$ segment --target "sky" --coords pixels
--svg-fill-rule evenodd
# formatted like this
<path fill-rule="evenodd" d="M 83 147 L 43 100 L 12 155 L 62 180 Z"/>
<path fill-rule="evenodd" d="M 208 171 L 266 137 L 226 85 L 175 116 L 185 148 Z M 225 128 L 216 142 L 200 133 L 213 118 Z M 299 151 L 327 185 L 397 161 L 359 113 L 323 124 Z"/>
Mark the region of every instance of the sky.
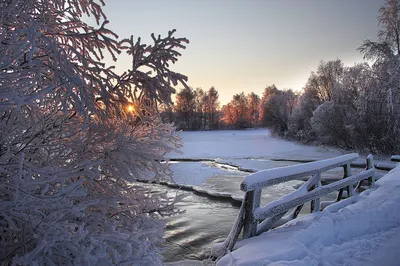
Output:
<path fill-rule="evenodd" d="M 306 83 L 311 71 L 315 71 L 321 60 L 328 61 L 340 58 L 347 67 L 363 61 L 362 56 L 357 50 L 365 39 L 376 40 L 378 29 L 378 10 L 384 4 L 385 0 L 231 0 L 120 0 L 118 1 L 107 1 L 104 10 L 110 22 L 108 27 L 122 37 L 141 37 L 145 42 L 150 43 L 150 33 L 166 35 L 169 30 L 176 29 L 176 36 L 189 38 L 190 43 L 172 69 L 188 76 L 188 85 L 193 88 L 200 87 L 205 90 L 213 86 L 219 91 L 221 105 L 228 103 L 234 94 L 254 92 L 260 96 L 266 86 L 274 84 L 280 89 L 289 89 L 300 90 Z M 130 58 L 120 59 L 116 66 L 119 70 L 130 68 Z"/>

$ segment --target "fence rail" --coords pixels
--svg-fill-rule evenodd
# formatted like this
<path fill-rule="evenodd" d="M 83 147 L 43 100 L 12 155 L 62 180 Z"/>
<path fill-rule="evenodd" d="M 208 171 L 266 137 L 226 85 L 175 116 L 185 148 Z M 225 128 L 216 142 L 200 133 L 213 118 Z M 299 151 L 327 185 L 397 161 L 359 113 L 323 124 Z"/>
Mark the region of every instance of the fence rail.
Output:
<path fill-rule="evenodd" d="M 246 176 L 241 183 L 241 190 L 245 192 L 245 196 L 234 224 L 228 236 L 224 242 L 214 245 L 211 252 L 213 257 L 219 257 L 232 250 L 241 232 L 243 231 L 243 239 L 258 235 L 269 230 L 275 226 L 281 225 L 297 217 L 305 203 L 311 202 L 311 212 L 319 211 L 331 204 L 340 201 L 344 196 L 351 197 L 359 192 L 365 181 L 369 187 L 373 186 L 375 181 L 375 171 L 372 154 L 367 157 L 367 165 L 366 170 L 355 175 L 351 175 L 351 170 L 350 163 L 358 159 L 359 155 L 357 153 L 353 153 L 325 160 L 296 165 L 265 170 Z M 302 180 L 306 177 L 310 177 L 302 186 L 295 191 L 286 195 L 279 199 L 264 206 L 260 207 L 261 192 L 263 188 L 274 185 L 293 180 Z M 321 173 L 342 166 L 344 174 L 342 179 L 332 183 L 322 186 L 321 179 Z M 321 202 L 319 198 L 337 190 L 339 192 L 335 201 L 329 201 Z"/>

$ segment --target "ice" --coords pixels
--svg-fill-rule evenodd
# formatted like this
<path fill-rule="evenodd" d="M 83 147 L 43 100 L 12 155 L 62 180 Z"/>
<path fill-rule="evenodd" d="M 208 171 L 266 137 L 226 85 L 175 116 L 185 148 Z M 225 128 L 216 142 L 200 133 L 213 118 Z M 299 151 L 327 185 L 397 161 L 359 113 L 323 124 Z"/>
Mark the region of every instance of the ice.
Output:
<path fill-rule="evenodd" d="M 170 165 L 173 171 L 173 178 L 176 183 L 181 184 L 201 185 L 205 180 L 213 176 L 220 174 L 225 174 L 229 171 L 227 169 L 210 167 L 210 166 L 204 163 L 194 162 L 183 162 L 179 163 L 174 163 Z"/>

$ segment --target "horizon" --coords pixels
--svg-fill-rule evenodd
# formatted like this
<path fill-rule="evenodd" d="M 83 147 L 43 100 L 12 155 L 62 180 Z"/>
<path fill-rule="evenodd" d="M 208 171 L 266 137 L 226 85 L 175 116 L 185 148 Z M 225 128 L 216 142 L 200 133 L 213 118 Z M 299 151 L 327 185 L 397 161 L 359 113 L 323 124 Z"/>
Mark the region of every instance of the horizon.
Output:
<path fill-rule="evenodd" d="M 204 91 L 213 86 L 218 90 L 220 105 L 228 104 L 234 94 L 243 92 L 247 94 L 253 92 L 261 96 L 265 87 L 274 84 L 280 89 L 291 89 L 295 91 L 301 91 L 312 71 L 315 71 L 320 61 L 328 61 L 340 58 L 345 66 L 351 66 L 364 61 L 357 49 L 365 39 L 377 40 L 379 7 L 384 4 L 384 0 L 317 1 L 313 0 L 295 1 L 263 1 L 257 0 L 245 1 L 203 1 L 191 2 L 179 0 L 169 1 L 152 0 L 148 1 L 106 3 L 104 10 L 110 21 L 109 27 L 122 38 L 134 35 L 134 38 L 141 37 L 144 42 L 150 43 L 150 33 L 165 36 L 169 30 L 176 29 L 176 37 L 187 37 L 190 42 L 185 50 L 181 50 L 182 55 L 171 68 L 189 77 L 187 85 L 193 88 L 201 87 Z M 119 59 L 116 69 L 125 69 L 130 67 L 129 57 Z M 177 87 L 177 93 L 182 87 Z M 127 23 L 132 26 L 127 28 Z"/>

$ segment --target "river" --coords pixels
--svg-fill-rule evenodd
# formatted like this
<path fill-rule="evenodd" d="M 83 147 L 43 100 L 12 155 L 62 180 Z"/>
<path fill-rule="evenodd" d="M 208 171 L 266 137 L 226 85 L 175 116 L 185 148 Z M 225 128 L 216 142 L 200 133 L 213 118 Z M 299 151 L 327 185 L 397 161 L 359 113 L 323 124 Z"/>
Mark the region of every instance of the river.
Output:
<path fill-rule="evenodd" d="M 297 163 L 334 157 L 342 154 L 340 151 L 302 145 L 272 137 L 269 131 L 263 130 L 229 131 L 195 132 L 181 132 L 184 144 L 181 153 L 174 153 L 169 155 L 173 162 L 174 181 L 179 184 L 191 185 L 214 194 L 230 195 L 235 198 L 243 198 L 243 194 L 239 188 L 241 180 L 252 171 L 292 165 Z M 203 260 L 208 258 L 211 247 L 215 243 L 223 241 L 229 232 L 238 212 L 238 204 L 225 199 L 216 197 L 212 198 L 191 192 L 182 192 L 188 195 L 177 204 L 178 208 L 185 210 L 185 213 L 167 218 L 167 225 L 165 237 L 165 248 L 163 254 L 166 262 L 191 259 L 196 260 Z M 262 204 L 265 204 L 293 191 L 301 185 L 303 181 L 292 181 L 263 190 Z M 174 194 L 179 190 L 156 184 L 156 189 Z M 343 176 L 343 169 L 334 169 L 324 175 Z M 301 216 L 309 212 L 309 207 L 304 206 Z M 332 199 L 336 196 L 332 194 L 327 199 Z"/>

